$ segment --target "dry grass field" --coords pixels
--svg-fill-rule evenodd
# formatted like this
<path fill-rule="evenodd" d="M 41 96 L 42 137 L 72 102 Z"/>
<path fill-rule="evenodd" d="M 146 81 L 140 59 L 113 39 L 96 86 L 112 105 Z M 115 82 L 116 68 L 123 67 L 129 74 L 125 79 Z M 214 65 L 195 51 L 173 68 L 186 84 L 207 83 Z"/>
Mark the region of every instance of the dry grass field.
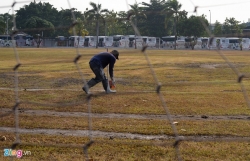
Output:
<path fill-rule="evenodd" d="M 250 90 L 250 81 L 248 77 L 250 72 L 250 51 L 221 51 L 222 57 L 217 51 L 201 50 L 158 50 L 148 49 L 145 54 L 133 49 L 119 49 L 120 55 L 115 65 L 116 94 L 105 94 L 101 83 L 91 89 L 92 96 L 86 95 L 81 89 L 85 81 L 90 79 L 94 76 L 88 65 L 88 61 L 94 55 L 107 49 L 81 49 L 77 50 L 72 48 L 17 48 L 17 56 L 11 48 L 0 48 L 0 145 L 2 150 L 10 148 L 19 136 L 20 142 L 15 149 L 22 150 L 22 160 L 29 161 L 67 161 L 71 160 L 118 161 L 173 161 L 177 160 L 194 161 L 250 161 L 250 108 L 249 104 Z M 0 160 L 20 160 L 16 157 L 5 157 L 3 151 L 0 155 Z M 81 56 L 76 65 L 74 62 L 78 52 Z M 238 73 L 246 75 L 239 83 Z M 20 62 L 21 66 L 14 72 L 13 68 Z M 14 107 L 18 107 L 16 113 L 11 111 Z M 161 87 L 158 93 L 156 89 L 161 83 Z M 180 138 L 180 142 L 174 142 Z"/>

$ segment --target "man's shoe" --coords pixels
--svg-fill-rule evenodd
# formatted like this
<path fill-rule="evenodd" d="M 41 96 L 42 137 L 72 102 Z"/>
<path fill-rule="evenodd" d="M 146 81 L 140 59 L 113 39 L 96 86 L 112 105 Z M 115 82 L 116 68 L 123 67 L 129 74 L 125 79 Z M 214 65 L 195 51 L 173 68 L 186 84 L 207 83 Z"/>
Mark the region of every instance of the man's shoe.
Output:
<path fill-rule="evenodd" d="M 82 87 L 82 88 L 85 93 L 88 94 L 89 94 L 89 92 L 85 86 Z"/>

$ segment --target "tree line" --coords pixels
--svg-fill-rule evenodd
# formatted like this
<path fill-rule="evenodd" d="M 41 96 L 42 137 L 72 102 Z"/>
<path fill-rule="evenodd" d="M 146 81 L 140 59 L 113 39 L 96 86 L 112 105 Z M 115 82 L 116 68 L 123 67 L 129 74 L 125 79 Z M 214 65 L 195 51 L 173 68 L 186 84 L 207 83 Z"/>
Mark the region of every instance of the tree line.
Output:
<path fill-rule="evenodd" d="M 226 18 L 224 23 L 220 23 L 216 21 L 213 31 L 210 31 L 211 27 L 205 15 L 188 17 L 186 11 L 181 9 L 182 5 L 176 0 L 151 0 L 150 3 L 143 2 L 139 4 L 138 3 L 130 4 L 130 11 L 122 11 L 116 12 L 112 10 L 104 9 L 101 4 L 90 2 L 90 8 L 88 8 L 84 11 L 79 11 L 75 8 L 58 10 L 49 3 L 43 2 L 32 2 L 28 5 L 25 5 L 15 12 L 16 30 L 21 31 L 33 36 L 39 34 L 45 37 L 70 36 L 74 34 L 74 33 L 79 36 L 90 35 L 132 35 L 136 34 L 134 28 L 137 28 L 141 35 L 159 37 L 170 35 L 174 35 L 177 37 L 178 35 L 187 36 L 203 37 L 208 36 L 208 29 L 212 34 L 217 35 L 242 34 L 242 30 L 245 26 L 234 18 Z M 13 32 L 13 15 L 6 14 L 0 14 L 0 34 L 6 34 L 6 17 L 11 18 L 8 22 L 9 30 L 8 34 Z"/>

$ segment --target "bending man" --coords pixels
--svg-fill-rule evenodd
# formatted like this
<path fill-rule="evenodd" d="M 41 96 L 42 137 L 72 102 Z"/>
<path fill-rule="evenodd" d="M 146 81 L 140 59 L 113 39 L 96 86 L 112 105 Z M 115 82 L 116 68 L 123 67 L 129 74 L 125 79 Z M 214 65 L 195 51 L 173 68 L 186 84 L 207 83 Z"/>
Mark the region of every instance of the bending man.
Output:
<path fill-rule="evenodd" d="M 115 85 L 115 81 L 113 72 L 115 61 L 116 63 L 116 59 L 118 59 L 119 53 L 117 50 L 114 50 L 109 53 L 110 52 L 103 52 L 98 54 L 94 56 L 90 59 L 89 65 L 91 69 L 95 75 L 95 78 L 93 78 L 86 83 L 82 88 L 85 92 L 87 94 L 89 94 L 89 89 L 97 84 L 97 83 L 102 82 L 103 87 L 107 94 L 108 93 L 115 92 L 109 89 L 111 88 L 108 88 L 109 83 L 108 80 L 105 75 L 104 69 L 108 64 L 109 66 L 109 74 L 112 81 L 113 85 Z"/>

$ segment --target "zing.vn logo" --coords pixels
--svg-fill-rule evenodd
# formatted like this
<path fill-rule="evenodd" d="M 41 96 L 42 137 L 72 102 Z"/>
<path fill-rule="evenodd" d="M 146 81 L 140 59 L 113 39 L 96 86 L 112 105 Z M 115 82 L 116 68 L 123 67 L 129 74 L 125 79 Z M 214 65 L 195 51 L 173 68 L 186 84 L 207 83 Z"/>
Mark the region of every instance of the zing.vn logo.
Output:
<path fill-rule="evenodd" d="M 24 155 L 31 155 L 31 152 L 29 151 L 16 150 L 8 149 L 4 149 L 4 156 L 17 156 L 15 157 L 20 158 Z"/>

